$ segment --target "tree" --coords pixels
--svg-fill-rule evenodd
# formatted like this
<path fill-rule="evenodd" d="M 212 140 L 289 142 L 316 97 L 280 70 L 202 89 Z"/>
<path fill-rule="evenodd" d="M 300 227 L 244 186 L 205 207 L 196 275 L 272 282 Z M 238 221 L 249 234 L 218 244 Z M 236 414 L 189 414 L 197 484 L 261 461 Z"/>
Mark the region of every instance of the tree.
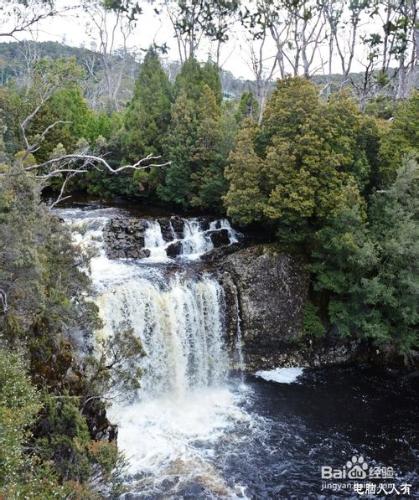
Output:
<path fill-rule="evenodd" d="M 166 0 L 165 3 L 167 12 L 175 33 L 179 57 L 181 63 L 185 63 L 188 59 L 195 58 L 197 50 L 204 36 L 217 43 L 216 58 L 217 66 L 220 61 L 220 48 L 222 43 L 226 42 L 229 38 L 229 31 L 231 19 L 237 11 L 239 6 L 239 1 L 235 0 Z"/>
<path fill-rule="evenodd" d="M 196 100 L 200 98 L 204 84 L 208 85 L 215 95 L 217 100 L 217 103 L 220 104 L 222 99 L 222 93 L 221 84 L 219 76 L 219 70 L 216 65 L 215 65 L 209 61 L 203 66 L 194 58 L 190 58 L 183 64 L 179 73 L 176 78 L 174 89 L 174 95 L 176 99 L 182 91 L 186 92 L 187 99 Z"/>
<path fill-rule="evenodd" d="M 222 144 L 223 140 L 222 136 L 221 109 L 217 104 L 216 97 L 209 86 L 205 85 L 201 96 L 198 102 L 198 127 L 196 133 L 196 140 L 191 159 L 194 164 L 191 179 L 191 186 L 192 190 L 191 205 L 206 209 L 211 209 L 218 212 L 221 208 L 220 200 L 226 189 L 226 185 L 223 173 L 225 164 L 225 159 L 228 152 L 222 149 Z"/>
<path fill-rule="evenodd" d="M 95 130 L 88 127 L 93 123 L 93 114 L 82 95 L 81 89 L 77 85 L 72 85 L 71 87 L 60 89 L 53 94 L 33 120 L 28 131 L 31 142 L 36 142 L 37 139 L 48 126 L 53 123 L 57 123 L 57 125 L 51 129 L 42 141 L 39 148 L 34 154 L 35 158 L 40 162 L 46 161 L 50 159 L 57 145 L 61 144 L 65 152 L 70 152 L 76 150 L 78 143 L 83 139 L 93 144 L 97 136 Z"/>
<path fill-rule="evenodd" d="M 394 117 L 390 125 L 384 133 L 381 141 L 380 154 L 380 181 L 378 186 L 384 187 L 390 184 L 395 178 L 397 170 L 401 164 L 403 159 L 407 155 L 417 155 L 417 146 L 419 142 L 419 92 L 415 91 L 410 99 L 399 104 Z"/>
<path fill-rule="evenodd" d="M 133 5 L 134 12 L 129 13 L 128 7 L 122 2 L 117 1 L 83 0 L 83 8 L 90 21 L 87 28 L 91 32 L 96 36 L 99 42 L 99 51 L 101 64 L 103 71 L 103 78 L 101 82 L 101 93 L 105 96 L 104 109 L 109 113 L 120 110 L 120 90 L 124 74 L 129 62 L 130 58 L 128 47 L 128 41 L 131 35 L 135 22 L 135 17 L 142 12 L 136 3 Z M 122 48 L 117 49 L 117 34 L 123 40 Z"/>
<path fill-rule="evenodd" d="M 254 142 L 258 131 L 254 123 L 250 119 L 245 119 L 238 133 L 235 146 L 230 154 L 228 165 L 225 170 L 225 176 L 230 185 L 227 193 L 224 197 L 224 202 L 227 208 L 227 213 L 229 217 L 243 225 L 261 221 L 263 218 L 263 209 L 265 197 L 260 181 L 263 161 L 255 152 Z"/>
<path fill-rule="evenodd" d="M 419 255 L 418 236 L 419 194 L 418 190 L 419 170 L 417 162 L 409 160 L 398 170 L 397 178 L 387 191 L 378 191 L 372 196 L 367 220 L 355 201 L 336 213 L 315 236 L 316 245 L 312 255 L 312 268 L 315 277 L 314 286 L 316 290 L 329 292 L 329 317 L 331 324 L 342 336 L 354 336 L 365 339 L 393 354 L 400 353 L 408 360 L 412 350 L 418 347 L 417 329 L 419 318 L 417 295 L 419 276 L 417 265 Z"/>
<path fill-rule="evenodd" d="M 14 37 L 19 34 L 28 31 L 37 25 L 41 21 L 45 19 L 57 15 L 57 11 L 52 0 L 9 0 L 0 4 L 0 14 L 2 21 L 0 25 L 0 38 L 3 37 L 7 38 Z"/>
<path fill-rule="evenodd" d="M 286 239 L 297 237 L 304 240 L 310 230 L 319 224 L 343 202 L 343 194 L 347 189 L 359 193 L 369 182 L 370 168 L 362 139 L 362 117 L 350 99 L 344 95 L 337 96 L 326 103 L 319 100 L 316 87 L 304 78 L 280 80 L 266 107 L 260 131 L 254 138 L 253 153 L 247 144 L 246 149 L 252 174 L 249 178 L 244 173 L 247 169 L 247 161 L 240 165 L 233 156 L 233 164 L 226 174 L 231 177 L 237 168 L 243 177 L 239 183 L 230 184 L 229 191 L 226 197 L 228 213 L 233 213 L 228 203 L 236 198 L 236 190 L 245 192 L 243 184 L 246 180 L 253 185 L 247 187 L 252 193 L 256 181 L 260 195 L 242 201 L 245 213 L 249 214 L 250 206 L 256 203 L 255 212 L 266 221 L 275 221 Z M 259 158 L 257 175 L 255 180 L 255 152 Z"/>
<path fill-rule="evenodd" d="M 79 342 L 82 337 L 89 348 L 93 331 L 101 326 L 96 306 L 85 297 L 91 292 L 88 275 L 80 270 L 88 267 L 88 256 L 83 249 L 73 247 L 68 229 L 41 203 L 39 185 L 35 176 L 27 172 L 19 162 L 11 167 L 3 164 L 0 179 L 0 440 L 0 491 L 8 497 L 62 498 L 73 496 L 75 491 L 83 491 L 83 498 L 90 498 L 92 491 L 87 483 L 119 485 L 118 474 L 120 459 L 115 442 L 99 442 L 110 425 L 106 417 L 105 395 L 119 388 L 135 390 L 139 383 L 138 359 L 142 354 L 141 343 L 128 332 L 118 334 L 107 343 L 96 359 L 80 353 Z M 24 359 L 8 352 L 22 350 Z"/>
<path fill-rule="evenodd" d="M 163 200 L 172 202 L 186 208 L 189 204 L 191 191 L 190 182 L 191 173 L 192 175 L 190 160 L 194 146 L 197 126 L 196 107 L 195 103 L 187 97 L 186 90 L 180 93 L 172 107 L 171 118 L 171 123 L 167 139 L 166 149 L 165 149 L 167 157 L 171 159 L 171 165 L 166 171 L 165 180 L 164 185 L 159 186 L 157 191 L 159 195 Z"/>
<path fill-rule="evenodd" d="M 236 119 L 239 124 L 244 118 L 250 118 L 257 122 L 259 115 L 259 108 L 258 103 L 251 91 L 247 91 L 249 92 L 245 92 L 241 95 L 236 114 Z"/>
<path fill-rule="evenodd" d="M 175 87 L 176 99 L 172 107 L 171 120 L 166 143 L 165 155 L 171 162 L 171 166 L 167 169 L 164 184 L 158 187 L 158 194 L 163 200 L 172 202 L 186 208 L 192 205 L 202 208 L 216 207 L 224 189 L 223 171 L 224 165 L 223 152 L 227 154 L 223 148 L 221 109 L 221 87 L 217 70 L 211 62 L 201 67 L 196 60 L 190 59 L 184 65 L 176 80 Z"/>
<path fill-rule="evenodd" d="M 141 66 L 140 72 L 136 82 L 134 95 L 127 108 L 124 118 L 124 128 L 122 139 L 126 159 L 130 161 L 136 158 L 150 154 L 155 155 L 161 154 L 166 133 L 170 122 L 171 88 L 168 78 L 161 65 L 157 52 L 153 49 L 149 49 Z"/>
<path fill-rule="evenodd" d="M 30 429 L 41 406 L 40 401 L 40 394 L 32 384 L 21 356 L 0 348 L 0 493 L 5 494 L 21 479 L 30 461 L 24 453 L 23 448 L 30 438 Z"/>

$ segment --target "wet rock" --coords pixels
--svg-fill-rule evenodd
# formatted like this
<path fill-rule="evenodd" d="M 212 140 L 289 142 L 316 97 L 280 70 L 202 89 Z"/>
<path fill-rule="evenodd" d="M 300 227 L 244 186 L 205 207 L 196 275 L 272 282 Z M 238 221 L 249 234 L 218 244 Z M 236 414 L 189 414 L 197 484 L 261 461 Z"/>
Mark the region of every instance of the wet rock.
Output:
<path fill-rule="evenodd" d="M 183 219 L 181 217 L 177 216 L 171 216 L 170 220 L 172 227 L 176 234 L 177 238 L 179 238 L 180 239 L 184 237 L 184 227 L 185 223 Z"/>
<path fill-rule="evenodd" d="M 171 243 L 166 249 L 167 256 L 171 258 L 175 258 L 176 257 L 182 253 L 182 244 L 180 241 L 176 241 L 178 242 Z"/>
<path fill-rule="evenodd" d="M 164 240 L 164 241 L 168 242 L 173 240 L 173 230 L 169 219 L 160 218 L 158 221 L 159 224 L 161 229 L 162 236 Z"/>
<path fill-rule="evenodd" d="M 221 247 L 221 246 L 230 244 L 229 234 L 227 229 L 223 229 L 219 230 L 216 230 L 210 231 L 207 233 L 210 237 L 213 244 L 215 248 Z"/>
<path fill-rule="evenodd" d="M 228 313 L 229 336 L 235 340 L 237 333 L 237 302 L 240 309 L 241 325 L 247 364 L 249 369 L 266 367 L 265 359 L 269 359 L 274 364 L 281 354 L 284 345 L 293 345 L 302 333 L 303 310 L 308 291 L 309 275 L 302 261 L 296 257 L 281 252 L 271 245 L 254 245 L 226 256 L 218 265 L 220 279 L 225 289 Z"/>
<path fill-rule="evenodd" d="M 211 251 L 201 256 L 201 260 L 210 263 L 215 263 L 221 260 L 225 257 L 243 248 L 243 242 L 238 242 L 227 246 L 222 246 L 218 248 L 215 248 Z"/>
<path fill-rule="evenodd" d="M 130 249 L 126 251 L 126 258 L 140 259 L 147 258 L 149 257 L 151 253 L 149 249 L 148 249 L 142 248 L 144 249 Z"/>
<path fill-rule="evenodd" d="M 126 258 L 144 258 L 145 254 L 140 252 L 144 247 L 144 235 L 147 225 L 147 221 L 129 218 L 118 217 L 110 220 L 103 230 L 103 238 L 105 245 L 105 251 L 109 259 Z"/>
<path fill-rule="evenodd" d="M 208 218 L 204 218 L 202 216 L 199 220 L 200 227 L 202 231 L 206 231 L 210 229 L 210 221 Z"/>

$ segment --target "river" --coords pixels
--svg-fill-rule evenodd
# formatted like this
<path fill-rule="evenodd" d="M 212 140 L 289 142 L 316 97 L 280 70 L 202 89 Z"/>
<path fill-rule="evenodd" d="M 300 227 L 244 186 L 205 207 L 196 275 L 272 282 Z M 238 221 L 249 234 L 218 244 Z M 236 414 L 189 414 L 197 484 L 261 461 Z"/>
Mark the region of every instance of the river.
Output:
<path fill-rule="evenodd" d="M 142 386 L 134 398 L 119 397 L 108 410 L 109 418 L 119 426 L 118 443 L 128 460 L 126 499 L 149 499 L 320 498 L 339 496 L 359 497 L 354 491 L 333 491 L 321 477 L 321 466 L 341 469 L 354 457 L 358 465 L 368 464 L 369 469 L 392 468 L 394 477 L 386 479 L 385 484 L 393 484 L 400 494 L 402 485 L 411 485 L 410 498 L 419 495 L 417 466 L 419 453 L 417 424 L 419 412 L 418 379 L 397 371 L 359 367 L 344 367 L 299 370 L 245 375 L 230 370 L 230 356 L 224 336 L 225 303 L 223 290 L 217 280 L 198 265 L 200 256 L 213 248 L 207 230 L 195 219 L 186 219 L 183 236 L 173 235 L 181 241 L 182 253 L 176 260 L 168 259 L 165 250 L 166 244 L 156 220 L 148 219 L 144 245 L 150 250 L 149 258 L 109 260 L 105 253 L 102 232 L 107 220 L 123 212 L 112 208 L 100 209 L 69 208 L 57 211 L 71 227 L 75 243 L 96 249 L 90 265 L 95 297 L 104 326 L 97 336 L 108 336 L 129 325 L 141 340 L 146 354 L 142 364 Z M 239 237 L 226 220 L 213 220 L 209 229 L 220 227 L 227 229 L 231 244 Z M 242 361 L 240 334 L 238 330 L 235 358 Z"/>

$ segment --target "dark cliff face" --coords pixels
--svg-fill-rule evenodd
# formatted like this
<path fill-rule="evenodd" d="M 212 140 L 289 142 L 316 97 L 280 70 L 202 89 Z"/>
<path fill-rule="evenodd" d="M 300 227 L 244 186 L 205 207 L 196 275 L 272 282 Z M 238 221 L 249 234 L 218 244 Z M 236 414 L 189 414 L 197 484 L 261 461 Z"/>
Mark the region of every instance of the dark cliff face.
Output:
<path fill-rule="evenodd" d="M 308 294 L 309 277 L 303 262 L 297 258 L 277 251 L 273 245 L 256 245 L 238 251 L 224 258 L 218 265 L 220 279 L 226 292 L 227 308 L 227 328 L 232 345 L 237 335 L 237 306 L 240 314 L 242 336 L 246 358 L 246 368 L 250 370 L 282 365 L 284 350 L 295 345 L 301 336 L 304 304 Z"/>
<path fill-rule="evenodd" d="M 299 257 L 281 252 L 274 244 L 256 244 L 240 250 L 217 261 L 215 267 L 225 291 L 226 301 L 226 328 L 231 350 L 235 352 L 238 333 L 238 312 L 241 319 L 240 326 L 243 346 L 245 370 L 252 373 L 257 370 L 291 366 L 323 366 L 345 363 L 365 357 L 360 343 L 352 339 L 343 339 L 331 334 L 314 341 L 304 335 L 303 328 L 304 307 L 308 297 L 310 277 L 304 261 Z"/>

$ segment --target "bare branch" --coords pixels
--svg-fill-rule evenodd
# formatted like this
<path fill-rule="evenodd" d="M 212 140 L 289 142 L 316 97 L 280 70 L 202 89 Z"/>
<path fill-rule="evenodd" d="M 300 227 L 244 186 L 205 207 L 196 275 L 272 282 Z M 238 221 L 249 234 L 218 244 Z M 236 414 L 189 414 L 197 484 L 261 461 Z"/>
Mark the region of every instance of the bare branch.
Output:
<path fill-rule="evenodd" d="M 8 306 L 7 295 L 4 289 L 0 288 L 0 301 L 3 309 L 3 313 L 6 313 L 8 310 Z"/>
<path fill-rule="evenodd" d="M 139 160 L 135 164 L 129 165 L 124 165 L 117 168 L 111 167 L 107 161 L 102 157 L 94 155 L 84 154 L 79 154 L 69 154 L 58 157 L 33 166 L 28 167 L 25 169 L 29 171 L 31 170 L 40 169 L 55 164 L 72 162 L 77 160 L 90 162 L 94 164 L 99 164 L 105 167 L 110 172 L 114 174 L 128 169 L 135 170 L 141 170 L 153 167 L 161 167 L 169 165 L 172 162 L 158 163 L 148 163 L 147 162 L 160 159 L 162 156 L 154 156 L 150 154 L 147 156 Z M 145 166 L 144 163 L 147 163 Z"/>

